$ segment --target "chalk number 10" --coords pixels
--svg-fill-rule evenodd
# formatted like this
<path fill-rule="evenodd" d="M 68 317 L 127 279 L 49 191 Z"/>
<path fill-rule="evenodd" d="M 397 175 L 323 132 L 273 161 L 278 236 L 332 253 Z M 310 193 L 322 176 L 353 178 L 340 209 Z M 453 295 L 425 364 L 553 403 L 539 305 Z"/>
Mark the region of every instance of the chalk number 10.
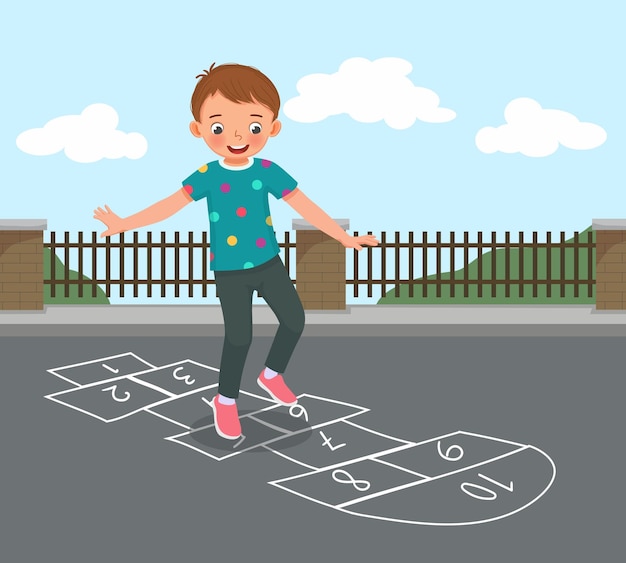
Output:
<path fill-rule="evenodd" d="M 497 492 L 494 490 L 485 486 L 469 482 L 463 482 L 460 487 L 463 492 L 469 496 L 478 500 L 487 501 L 492 501 L 497 499 Z M 457 445 L 450 445 L 445 452 L 442 452 L 440 440 L 437 444 L 438 453 L 442 459 L 453 462 L 458 461 L 464 456 L 464 451 L 462 447 Z M 493 485 L 511 493 L 513 492 L 513 481 L 510 481 L 508 486 L 478 472 L 478 476 Z"/>

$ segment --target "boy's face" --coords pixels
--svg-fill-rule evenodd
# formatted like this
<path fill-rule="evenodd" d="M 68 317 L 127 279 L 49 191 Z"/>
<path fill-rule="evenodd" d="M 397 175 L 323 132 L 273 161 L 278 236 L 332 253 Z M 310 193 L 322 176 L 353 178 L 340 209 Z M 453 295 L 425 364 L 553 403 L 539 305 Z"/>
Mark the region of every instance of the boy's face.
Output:
<path fill-rule="evenodd" d="M 265 145 L 269 137 L 277 135 L 281 127 L 280 121 L 273 119 L 273 112 L 263 105 L 258 103 L 239 103 L 233 102 L 222 96 L 219 91 L 205 100 L 200 111 L 200 121 L 192 121 L 189 126 L 193 135 L 204 140 L 210 149 L 218 155 L 224 158 L 226 164 L 234 166 L 242 166 L 248 163 L 248 158 L 260 152 Z"/>

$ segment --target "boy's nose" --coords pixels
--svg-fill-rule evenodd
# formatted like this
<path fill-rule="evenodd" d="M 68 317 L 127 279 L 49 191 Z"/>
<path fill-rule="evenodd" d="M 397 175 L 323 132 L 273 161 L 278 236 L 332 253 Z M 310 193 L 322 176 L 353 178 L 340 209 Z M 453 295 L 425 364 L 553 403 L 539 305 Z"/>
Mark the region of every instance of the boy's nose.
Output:
<path fill-rule="evenodd" d="M 242 137 L 241 133 L 240 135 L 238 131 L 239 130 L 235 130 L 234 135 L 239 139 L 243 138 Z"/>

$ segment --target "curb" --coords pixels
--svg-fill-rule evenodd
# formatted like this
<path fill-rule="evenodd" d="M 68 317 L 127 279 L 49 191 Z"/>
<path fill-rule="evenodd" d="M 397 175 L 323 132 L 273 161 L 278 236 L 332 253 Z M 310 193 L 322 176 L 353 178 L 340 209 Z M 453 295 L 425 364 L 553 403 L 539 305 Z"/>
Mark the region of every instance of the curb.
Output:
<path fill-rule="evenodd" d="M 591 337 L 626 337 L 626 311 L 596 311 L 594 306 L 531 306 L 525 305 L 493 306 L 431 306 L 351 305 L 344 311 L 307 311 L 303 336 L 308 337 Z M 109 305 L 75 306 L 49 305 L 42 311 L 26 312 L 0 311 L 0 337 L 189 337 L 193 336 L 223 337 L 223 317 L 219 305 L 184 305 L 180 306 L 160 305 Z M 274 336 L 278 325 L 276 318 L 267 305 L 254 305 L 253 310 L 254 336 Z"/>

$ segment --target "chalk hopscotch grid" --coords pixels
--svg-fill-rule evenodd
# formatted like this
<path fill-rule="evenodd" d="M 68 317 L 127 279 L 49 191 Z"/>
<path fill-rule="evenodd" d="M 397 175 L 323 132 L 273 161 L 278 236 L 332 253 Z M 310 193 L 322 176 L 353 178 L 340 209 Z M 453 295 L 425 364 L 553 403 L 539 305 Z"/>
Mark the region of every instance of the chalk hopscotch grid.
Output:
<path fill-rule="evenodd" d="M 387 462 L 382 462 L 376 458 L 384 455 L 388 455 L 393 452 L 378 452 L 361 458 L 357 460 L 348 460 L 329 467 L 317 468 L 311 468 L 312 470 L 307 472 L 292 476 L 271 481 L 267 483 L 293 494 L 299 496 L 308 500 L 334 509 L 337 506 L 309 496 L 283 485 L 283 483 L 287 483 L 318 474 L 325 473 L 338 468 L 350 465 L 358 461 L 362 461 L 367 460 L 379 462 L 398 470 L 415 475 L 419 479 L 414 483 L 419 483 L 424 481 L 429 478 L 427 476 L 397 465 Z M 431 443 L 447 438 L 459 435 L 462 431 L 456 431 L 451 433 L 446 434 L 419 442 L 413 442 L 406 446 L 396 449 L 398 451 Z M 391 490 L 386 491 L 391 493 Z"/>
<path fill-rule="evenodd" d="M 307 393 L 298 394 L 297 399 L 310 398 L 356 409 L 357 412 L 334 418 L 328 421 L 305 427 L 299 430 L 291 431 L 275 425 L 261 419 L 256 416 L 261 413 L 280 409 L 282 405 L 274 403 L 267 407 L 240 416 L 240 419 L 250 419 L 266 427 L 282 433 L 282 435 L 273 438 L 247 447 L 242 448 L 222 456 L 218 457 L 212 454 L 181 440 L 182 438 L 190 436 L 198 432 L 214 427 L 214 424 L 209 424 L 172 436 L 164 438 L 167 440 L 189 448 L 217 461 L 221 461 L 251 450 L 258 448 L 263 447 L 288 437 L 294 436 L 333 424 L 362 414 L 369 411 L 367 408 L 337 400 L 321 397 Z"/>
<path fill-rule="evenodd" d="M 374 493 L 335 506 L 339 509 L 383 495 L 426 483 L 442 479 L 452 475 L 475 469 L 482 466 L 514 455 L 529 448 L 531 446 L 522 446 L 518 449 L 477 463 L 432 477 L 426 477 L 415 482 L 387 489 L 387 490 Z M 376 462 L 379 460 L 373 459 L 371 460 Z"/>
<path fill-rule="evenodd" d="M 265 444 L 262 447 L 273 453 L 282 457 L 291 462 L 305 467 L 312 470 L 310 473 L 322 472 L 341 467 L 345 465 L 368 459 L 372 459 L 376 456 L 388 455 L 394 453 L 413 447 L 418 444 L 413 442 L 394 437 L 365 427 L 357 424 L 350 420 L 343 419 L 339 421 L 374 435 L 382 437 L 395 442 L 400 442 L 400 445 L 385 449 L 372 454 L 366 454 L 349 460 L 323 466 L 319 468 L 310 465 L 294 458 Z M 334 424 L 337 422 L 330 422 L 329 424 Z"/>
<path fill-rule="evenodd" d="M 482 524 L 495 521 L 516 514 L 538 501 L 551 487 L 556 477 L 556 467 L 552 459 L 544 452 L 534 446 L 484 435 L 460 430 L 409 445 L 397 450 L 405 449 L 435 442 L 459 435 L 465 435 L 508 444 L 516 447 L 516 449 L 482 461 L 434 476 L 428 476 L 378 458 L 389 454 L 392 452 L 380 452 L 334 465 L 322 468 L 314 468 L 310 471 L 297 475 L 268 482 L 269 484 L 314 503 L 355 516 L 406 524 L 438 526 L 458 526 Z M 395 518 L 351 511 L 349 507 L 355 506 L 372 499 L 410 488 L 446 478 L 453 475 L 469 471 L 505 458 L 521 453 L 526 450 L 533 450 L 548 460 L 552 469 L 551 480 L 539 495 L 515 510 L 495 517 L 478 520 L 458 522 L 427 522 Z M 337 468 L 350 466 L 363 461 L 372 461 L 414 475 L 417 480 L 394 487 L 390 487 L 337 504 L 333 504 L 291 488 L 287 484 L 301 479 L 320 474 L 329 473 Z"/>
<path fill-rule="evenodd" d="M 542 492 L 525 504 L 510 512 L 490 518 L 460 522 L 443 522 L 421 521 L 403 519 L 356 512 L 347 509 L 347 505 L 355 505 L 359 502 L 350 502 L 335 506 L 330 507 L 345 513 L 349 515 L 390 522 L 405 524 L 445 527 L 450 527 L 476 525 L 489 523 L 509 517 L 522 511 L 535 503 L 545 495 L 552 486 L 556 478 L 556 466 L 553 460 L 543 450 L 531 445 L 526 445 L 515 451 L 507 453 L 490 460 L 490 462 L 507 457 L 515 453 L 519 453 L 525 450 L 533 450 L 548 460 L 552 469 L 551 479 Z M 418 485 L 441 478 L 437 476 L 435 477 L 427 477 L 422 481 L 411 484 L 410 486 Z M 294 491 L 288 491 L 296 494 Z M 386 494 L 391 491 L 385 491 Z"/>
<path fill-rule="evenodd" d="M 188 431 L 176 436 L 179 437 L 193 431 L 200 431 L 214 426 L 214 424 L 208 424 L 193 427 L 173 419 L 167 416 L 153 410 L 155 408 L 162 405 L 176 400 L 182 398 L 196 394 L 200 394 L 212 389 L 217 389 L 219 383 L 215 383 L 205 388 L 201 388 L 195 389 L 183 394 L 177 395 L 176 397 L 153 404 L 145 408 L 148 413 L 158 417 L 177 426 L 181 427 Z M 240 394 L 244 395 L 253 399 L 268 403 L 275 407 L 275 403 L 272 400 L 244 390 L 240 390 Z M 251 417 L 264 409 L 260 409 L 240 416 L 240 418 Z M 209 402 L 203 397 L 208 409 L 210 409 Z"/>
<path fill-rule="evenodd" d="M 161 366 L 155 366 L 130 352 L 46 370 L 50 373 L 72 384 L 74 388 L 44 396 L 49 399 L 107 423 L 119 420 L 143 411 L 186 429 L 184 432 L 164 439 L 185 446 L 215 460 L 220 461 L 257 448 L 265 449 L 297 465 L 303 466 L 311 471 L 267 483 L 312 502 L 355 516 L 400 523 L 440 526 L 456 526 L 486 523 L 504 518 L 523 510 L 541 498 L 551 488 L 556 476 L 556 467 L 552 459 L 544 452 L 534 446 L 494 437 L 460 430 L 418 442 L 404 440 L 378 432 L 355 423 L 349 419 L 369 411 L 370 409 L 349 403 L 305 393 L 298 395 L 298 399 L 309 398 L 352 408 L 358 411 L 296 430 L 288 430 L 262 419 L 258 415 L 278 409 L 283 406 L 273 402 L 268 406 L 240 416 L 280 433 L 277 437 L 239 449 L 220 458 L 181 440 L 197 432 L 213 428 L 214 424 L 193 428 L 152 410 L 161 405 L 215 388 L 219 383 L 213 383 L 192 389 L 186 392 L 174 393 L 140 378 L 140 376 L 189 363 L 219 373 L 219 369 L 188 359 Z M 481 520 L 457 522 L 424 522 L 350 511 L 349 508 L 379 497 L 482 467 L 499 460 L 513 456 L 526 450 L 533 450 L 548 460 L 552 468 L 552 475 L 549 483 L 539 495 L 512 512 Z M 286 438 L 339 423 L 344 423 L 363 431 L 400 443 L 399 445 L 369 454 L 317 468 L 289 456 L 269 445 Z M 473 437 L 514 446 L 514 450 L 456 469 L 432 476 L 428 476 L 380 458 L 405 450 L 460 435 Z M 341 482 L 334 474 L 339 468 L 355 465 L 362 462 L 371 462 L 414 476 L 414 480 L 400 485 L 389 487 L 339 503 L 327 502 L 288 487 L 289 483 L 314 475 L 332 472 L 334 481 Z M 105 419 L 93 413 L 59 399 L 66 394 L 125 380 L 166 395 L 163 399 L 150 403 L 114 419 Z M 63 375 L 62 371 L 99 363 L 113 373 L 114 369 L 103 364 L 122 357 L 132 357 L 149 368 L 144 370 L 83 384 L 78 383 Z M 269 402 L 266 398 L 241 390 L 244 395 Z M 233 448 L 237 448 L 246 439 L 243 435 Z M 290 409 L 289 414 L 295 418 L 300 418 L 300 414 L 293 414 Z M 343 472 L 356 483 L 348 472 Z M 202 398 L 210 407 L 209 401 Z"/>
<path fill-rule="evenodd" d="M 44 396 L 48 399 L 93 417 L 105 423 L 115 422 L 133 415 L 150 408 L 154 408 L 160 405 L 195 393 L 205 391 L 217 387 L 218 383 L 213 383 L 203 387 L 195 388 L 183 393 L 177 394 L 173 393 L 155 385 L 137 378 L 137 376 L 143 375 L 169 368 L 175 367 L 187 362 L 208 370 L 219 372 L 219 369 L 188 359 L 161 366 L 155 366 L 149 369 L 125 375 L 118 376 L 82 385 L 76 387 Z M 91 388 L 98 387 L 104 384 L 114 384 L 123 380 L 130 381 L 142 386 L 166 395 L 163 399 L 155 401 L 117 417 L 106 419 L 96 414 L 66 402 L 60 399 L 64 395 L 74 393 L 81 390 Z M 102 360 L 120 356 L 114 356 L 80 364 L 76 364 L 71 367 L 97 363 Z"/>

